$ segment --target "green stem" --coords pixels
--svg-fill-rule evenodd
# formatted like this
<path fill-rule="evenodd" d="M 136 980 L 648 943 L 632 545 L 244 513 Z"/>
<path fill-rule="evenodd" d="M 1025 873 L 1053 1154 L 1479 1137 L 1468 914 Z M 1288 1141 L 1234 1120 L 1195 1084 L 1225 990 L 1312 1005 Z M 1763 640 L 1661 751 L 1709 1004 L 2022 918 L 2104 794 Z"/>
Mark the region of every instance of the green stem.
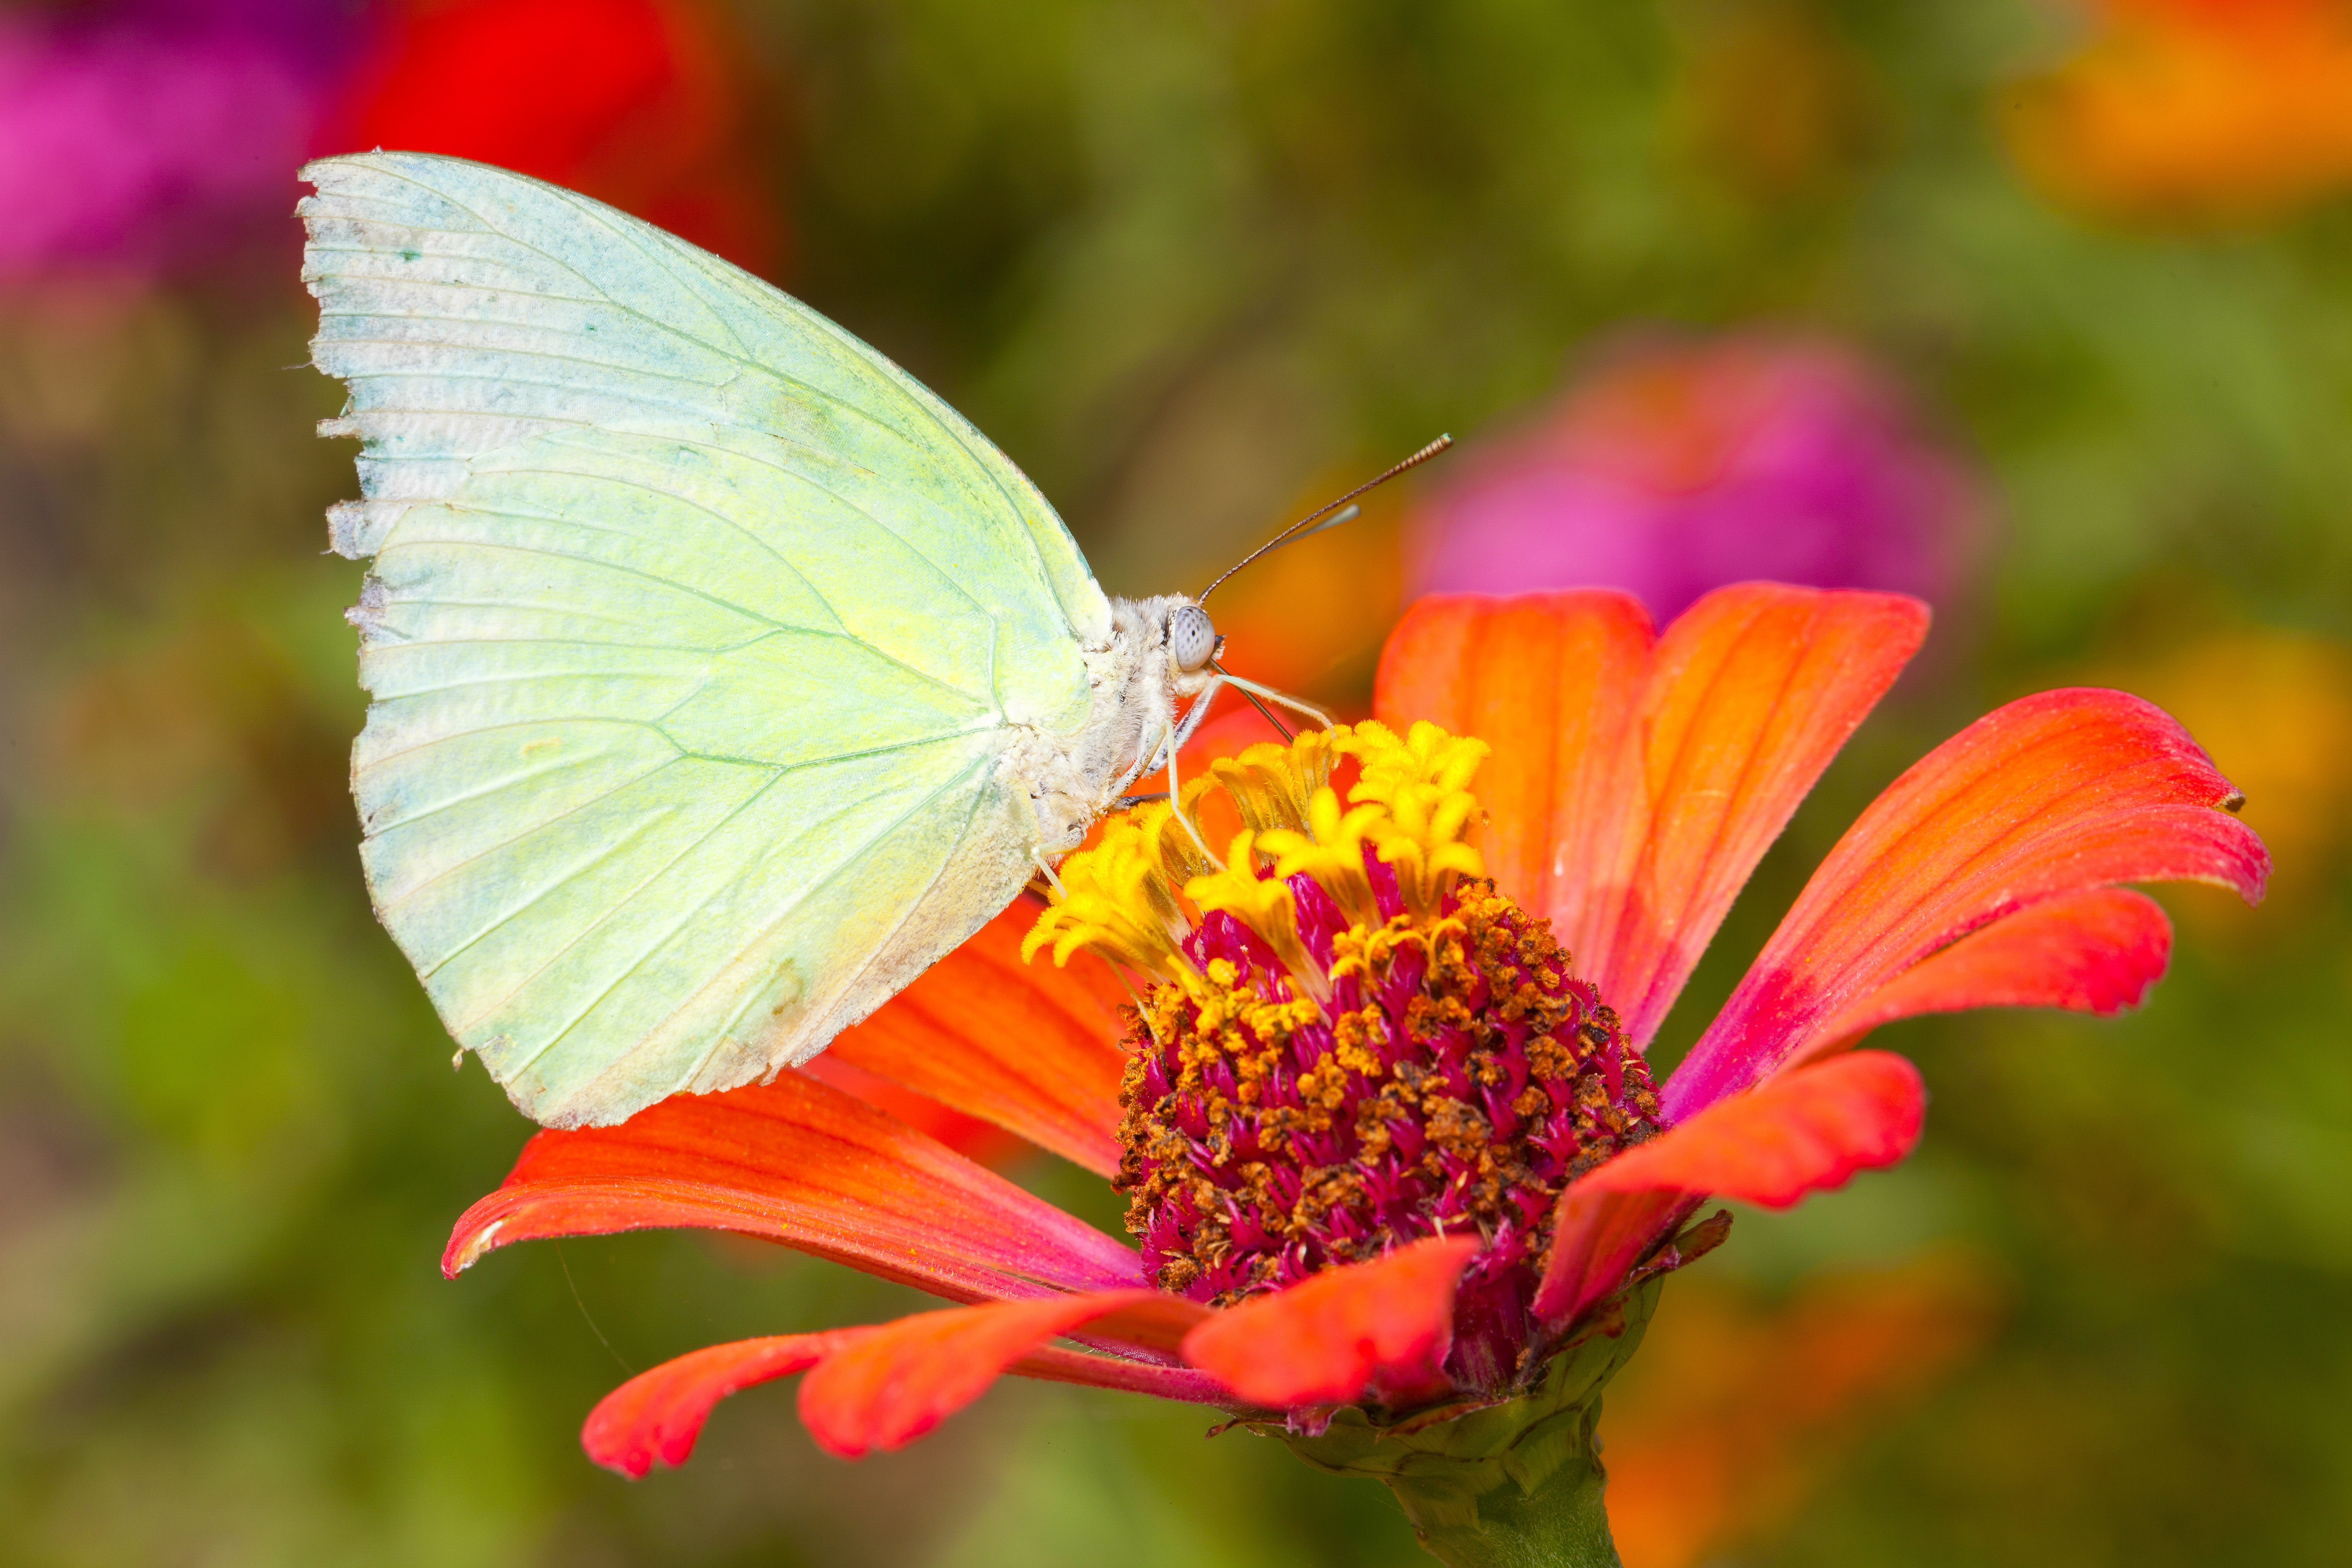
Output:
<path fill-rule="evenodd" d="M 1383 1419 L 1353 1405 L 1337 1412 L 1326 1431 L 1311 1436 L 1290 1432 L 1274 1423 L 1252 1424 L 1256 1430 L 1281 1436 L 1302 1458 L 1327 1470 L 1380 1479 L 1395 1494 L 1426 1549 L 1451 1568 L 1620 1568 L 1603 1505 L 1604 1477 L 1596 1436 L 1602 1387 L 1639 1344 L 1662 1282 L 1653 1278 L 1620 1299 L 1609 1321 L 1552 1358 L 1538 1386 L 1502 1403 Z"/>
<path fill-rule="evenodd" d="M 1497 1474 L 1483 1491 L 1469 1476 L 1396 1475 L 1383 1478 L 1399 1500 L 1425 1549 L 1451 1568 L 1621 1568 L 1603 1504 L 1604 1474 L 1591 1439 L 1591 1425 L 1598 1420 L 1598 1397 L 1590 1405 L 1577 1455 L 1530 1492 L 1507 1476 Z"/>

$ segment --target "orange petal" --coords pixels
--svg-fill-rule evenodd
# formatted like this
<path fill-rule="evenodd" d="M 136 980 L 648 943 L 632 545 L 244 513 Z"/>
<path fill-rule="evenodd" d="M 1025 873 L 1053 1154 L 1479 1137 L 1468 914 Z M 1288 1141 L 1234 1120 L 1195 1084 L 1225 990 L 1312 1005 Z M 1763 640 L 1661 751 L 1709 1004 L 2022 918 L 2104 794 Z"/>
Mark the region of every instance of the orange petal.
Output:
<path fill-rule="evenodd" d="M 1612 927 L 1621 900 L 1598 899 L 1590 871 L 1598 862 L 1615 859 L 1633 795 L 1629 737 L 1655 640 L 1647 611 L 1632 596 L 1611 589 L 1497 598 L 1454 595 L 1425 597 L 1410 607 L 1385 646 L 1378 675 L 1375 711 L 1401 732 L 1420 718 L 1486 741 L 1494 749 L 1475 786 L 1488 816 L 1478 844 L 1496 885 L 1530 910 L 1547 915 L 1589 979 L 1582 960 L 1603 920 Z"/>
<path fill-rule="evenodd" d="M 1978 931 L 1938 952 L 1821 1024 L 1787 1065 L 1820 1058 L 1851 1044 L 1881 1025 L 1909 1016 L 1988 1006 L 2047 1006 L 2105 1016 L 2139 1005 L 2168 965 L 2171 923 L 2156 901 L 2136 891 L 2111 888 L 2052 898 Z"/>
<path fill-rule="evenodd" d="M 1180 1369 L 1116 1362 L 1070 1352 L 1027 1362 L 1047 1341 L 1084 1326 L 1113 1330 L 1121 1312 L 1139 1317 L 1152 1340 L 1165 1340 L 1172 1311 L 1187 1310 L 1195 1321 L 1208 1310 L 1155 1290 L 1124 1290 L 953 1309 L 906 1318 L 868 1331 L 818 1366 L 801 1386 L 800 1407 L 803 1421 L 821 1447 L 845 1458 L 903 1447 L 975 1398 L 1005 1372 L 1017 1370 L 1070 1380 L 1133 1387 L 1138 1375 L 1157 1377 L 1156 1392 L 1188 1389 L 1176 1397 L 1215 1398 L 1218 1391 Z M 1102 1375 L 1083 1376 L 1087 1361 L 1098 1364 Z"/>
<path fill-rule="evenodd" d="M 507 1182 L 460 1217 L 442 1263 L 451 1276 L 496 1247 L 538 1237 L 680 1226 L 722 1228 L 773 1239 L 957 1300 L 1034 1296 L 1053 1289 L 1099 1289 L 1139 1284 L 1139 1263 L 1133 1250 L 853 1097 L 789 1070 L 772 1083 L 710 1095 L 673 1097 L 614 1127 L 541 1131 L 527 1145 Z"/>
<path fill-rule="evenodd" d="M 825 1053 L 972 1117 L 987 1121 L 1107 1177 L 1117 1173 L 1121 1025 L 1114 1009 L 1126 995 L 1106 966 L 1092 958 L 1062 967 L 1022 963 L 1018 946 L 1043 907 L 1024 896 L 863 1023 L 841 1034 Z"/>
<path fill-rule="evenodd" d="M 1924 1090 L 1916 1069 L 1902 1057 L 1878 1051 L 1861 1051 L 1783 1074 L 1754 1090 L 1719 1101 L 1580 1178 L 1562 1194 L 1554 1216 L 1552 1251 L 1533 1309 L 1545 1321 L 1566 1321 L 1613 1289 L 1626 1270 L 1696 1199 L 1712 1194 L 1777 1208 L 1790 1206 L 1809 1193 L 1842 1186 L 1855 1172 L 1895 1164 L 1915 1146 L 1924 1116 Z"/>
<path fill-rule="evenodd" d="M 870 1447 L 897 1447 L 968 1402 L 1003 1372 L 1203 1402 L 1216 1402 L 1223 1393 L 1197 1371 L 1043 1345 L 1066 1330 L 1087 1325 L 1100 1336 L 1166 1351 L 1207 1309 L 1154 1291 L 1119 1291 L 928 1313 L 886 1325 L 735 1342 L 693 1352 L 633 1378 L 599 1403 L 583 1428 L 582 1444 L 594 1461 L 636 1479 L 656 1464 L 684 1464 L 717 1402 L 744 1388 L 838 1361 L 828 1391 L 815 1396 L 827 1426 L 818 1435 L 830 1449 L 854 1457 Z M 866 1438 L 896 1437 L 845 1446 L 862 1432 Z M 900 1430 L 909 1416 L 922 1418 L 918 1428 Z M 803 1389 L 804 1415 L 813 1396 Z"/>
<path fill-rule="evenodd" d="M 1591 962 L 1604 999 L 1618 1007 L 1630 1038 L 1645 1047 L 1755 866 L 1830 761 L 1894 679 L 1927 633 L 1927 607 L 1897 595 L 1746 584 L 1710 593 L 1665 630 L 1641 710 L 1642 793 L 1616 868 L 1594 864 L 1604 891 L 1622 887 L 1622 908 L 1613 934 L 1602 936 Z"/>
<path fill-rule="evenodd" d="M 1911 966 L 1979 928 L 2053 897 L 2126 881 L 2199 879 L 2234 887 L 2250 900 L 2259 898 L 2269 859 L 2257 836 L 2221 808 L 2239 796 L 2180 726 L 2151 704 L 2119 692 L 2072 689 L 2025 698 L 1985 717 L 1915 765 L 1868 809 L 1826 858 L 1740 985 L 1663 1091 L 1664 1112 L 1672 1121 L 1761 1078 L 1821 1039 L 1822 1029 Z"/>
<path fill-rule="evenodd" d="M 1551 919 L 1579 973 L 1621 1012 L 1630 1039 L 1646 1046 L 1744 882 L 1819 774 L 1915 651 L 1927 628 L 1927 606 L 1903 596 L 1752 584 L 1710 593 L 1651 643 L 1640 606 L 1622 594 L 1593 592 L 1496 600 L 1446 596 L 1416 604 L 1384 651 L 1376 707 L 1391 724 L 1425 717 L 1486 739 L 1496 752 L 1477 786 L 1491 816 L 1484 847 L 1499 885 Z"/>
<path fill-rule="evenodd" d="M 1247 1401 L 1275 1408 L 1353 1401 L 1375 1389 L 1392 1403 L 1407 1404 L 1444 1388 L 1441 1366 L 1451 1347 L 1454 1295 L 1459 1275 L 1481 1245 L 1475 1237 L 1433 1237 L 1411 1244 L 1374 1261 L 1327 1270 L 1276 1294 L 1255 1297 L 1216 1315 L 1192 1331 L 1182 1344 L 1185 1360 L 1211 1373 Z"/>

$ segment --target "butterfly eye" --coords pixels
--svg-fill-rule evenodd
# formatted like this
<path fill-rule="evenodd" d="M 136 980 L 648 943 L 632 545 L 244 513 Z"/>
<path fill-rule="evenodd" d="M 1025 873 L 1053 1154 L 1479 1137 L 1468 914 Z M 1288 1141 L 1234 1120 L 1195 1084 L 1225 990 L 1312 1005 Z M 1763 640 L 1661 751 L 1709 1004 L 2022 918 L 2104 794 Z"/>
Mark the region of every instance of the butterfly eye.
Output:
<path fill-rule="evenodd" d="M 1171 614 L 1167 626 L 1168 645 L 1180 669 L 1189 672 L 1200 669 L 1214 657 L 1219 638 L 1210 616 L 1198 604 L 1183 604 Z"/>

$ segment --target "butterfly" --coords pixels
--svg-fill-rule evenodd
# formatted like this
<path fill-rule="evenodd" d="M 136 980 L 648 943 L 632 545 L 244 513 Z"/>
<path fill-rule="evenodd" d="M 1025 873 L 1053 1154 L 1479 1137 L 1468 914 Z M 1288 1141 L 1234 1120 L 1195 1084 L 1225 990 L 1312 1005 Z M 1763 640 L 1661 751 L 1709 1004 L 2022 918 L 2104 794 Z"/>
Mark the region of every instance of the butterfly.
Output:
<path fill-rule="evenodd" d="M 1214 624 L 1195 597 L 1108 598 L 1056 513 L 1001 451 L 940 399 L 858 339 L 766 283 L 649 225 L 572 192 L 461 159 L 383 151 L 310 163 L 303 278 L 321 309 L 312 362 L 347 384 L 348 405 L 320 433 L 359 438 L 362 500 L 330 510 L 331 547 L 371 565 L 352 619 L 371 706 L 352 763 L 371 898 L 463 1052 L 473 1051 L 526 1115 L 557 1128 L 614 1122 L 675 1092 L 723 1090 L 808 1059 L 1000 911 L 1140 777 L 1170 763 L 1225 681 Z"/>

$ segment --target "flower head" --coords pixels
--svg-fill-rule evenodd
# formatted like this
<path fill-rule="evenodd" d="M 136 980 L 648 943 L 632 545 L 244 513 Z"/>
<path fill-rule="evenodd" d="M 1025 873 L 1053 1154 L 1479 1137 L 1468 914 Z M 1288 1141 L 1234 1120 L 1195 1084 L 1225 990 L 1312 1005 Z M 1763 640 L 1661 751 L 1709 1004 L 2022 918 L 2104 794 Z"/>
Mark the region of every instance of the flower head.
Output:
<path fill-rule="evenodd" d="M 1920 1077 L 1899 1056 L 1849 1048 L 1877 1025 L 1931 1011 L 2031 1004 L 2107 1014 L 2137 1002 L 2166 965 L 2170 930 L 2153 902 L 2114 883 L 2193 877 L 2259 895 L 2268 858 L 2230 810 L 2237 795 L 2178 725 L 2139 700 L 2098 689 L 2042 693 L 1982 719 L 1898 779 L 1834 848 L 1722 1013 L 1666 1083 L 1654 1087 L 1641 1054 L 1764 848 L 1924 635 L 1924 607 L 1890 595 L 1750 585 L 1713 594 L 1659 636 L 1633 599 L 1612 593 L 1423 600 L 1390 639 L 1377 696 L 1383 721 L 1252 749 L 1070 858 L 1053 909 L 1015 908 L 832 1048 L 850 1065 L 1066 1155 L 1124 1189 L 1138 1247 L 1092 1229 L 858 1098 L 799 1073 L 719 1096 L 674 1098 L 616 1127 L 538 1134 L 504 1185 L 460 1219 L 445 1268 L 530 1237 L 697 1224 L 768 1237 L 969 1304 L 881 1324 L 712 1346 L 634 1379 L 599 1406 L 583 1435 L 592 1456 L 632 1474 L 685 1458 L 717 1398 L 803 1370 L 801 1410 L 823 1446 L 847 1456 L 911 1441 L 1007 1371 L 1213 1404 L 1288 1437 L 1318 1463 L 1387 1479 L 1441 1554 L 1462 1529 L 1596 1529 L 1600 1473 L 1591 1441 L 1600 1387 L 1637 1341 L 1660 1277 L 1722 1238 L 1721 1222 L 1688 1223 L 1709 1194 L 1780 1206 L 1904 1157 L 1922 1125 Z M 1117 964 L 1148 987 L 1122 1010 Z"/>
<path fill-rule="evenodd" d="M 1163 1289 L 1220 1308 L 1304 1280 L 1336 1265 L 1372 1261 L 1421 1238 L 1475 1235 L 1481 1249 L 1460 1280 L 1445 1387 L 1499 1394 L 1537 1364 L 1528 1308 L 1544 1263 L 1551 1211 L 1570 1180 L 1658 1130 L 1650 1075 L 1591 985 L 1575 981 L 1548 928 L 1496 889 L 1471 839 L 1481 813 L 1468 786 L 1488 748 L 1423 721 L 1402 740 L 1376 721 L 1253 747 L 1214 769 L 1244 822 L 1222 868 L 1201 871 L 1192 854 L 1167 855 L 1172 811 L 1165 803 L 1131 814 L 1066 866 L 1069 898 L 1042 917 L 1029 943 L 1133 963 L 1138 949 L 1122 929 L 1150 931 L 1160 976 L 1125 1040 L 1119 1185 L 1147 1277 Z M 1334 754 L 1360 763 L 1345 805 L 1327 778 Z"/>

